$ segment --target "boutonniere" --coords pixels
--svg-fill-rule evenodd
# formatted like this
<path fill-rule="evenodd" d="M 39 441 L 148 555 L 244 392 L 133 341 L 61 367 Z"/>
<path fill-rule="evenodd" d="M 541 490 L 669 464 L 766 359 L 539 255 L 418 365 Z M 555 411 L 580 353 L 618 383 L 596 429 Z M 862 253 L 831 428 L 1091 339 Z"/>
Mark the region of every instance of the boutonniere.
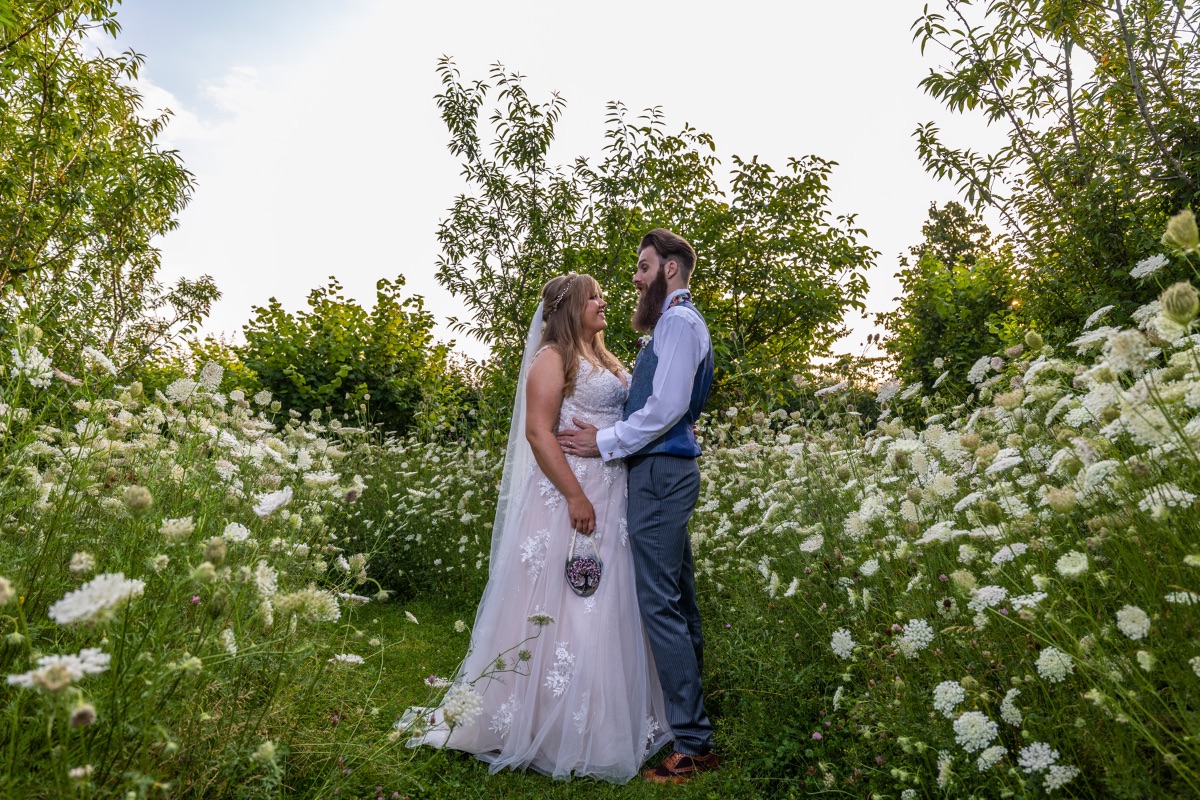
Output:
<path fill-rule="evenodd" d="M 639 352 L 650 344 L 653 338 L 652 334 L 645 334 L 637 338 L 636 345 L 638 353 Z"/>

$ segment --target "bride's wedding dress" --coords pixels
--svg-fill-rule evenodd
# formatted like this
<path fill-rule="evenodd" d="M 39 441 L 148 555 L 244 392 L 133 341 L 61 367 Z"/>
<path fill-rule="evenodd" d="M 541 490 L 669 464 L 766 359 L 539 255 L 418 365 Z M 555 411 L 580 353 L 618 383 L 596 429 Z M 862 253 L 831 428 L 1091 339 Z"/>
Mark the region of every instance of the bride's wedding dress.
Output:
<path fill-rule="evenodd" d="M 480 713 L 450 729 L 440 713 L 434 717 L 435 725 L 416 742 L 464 750 L 490 763 L 490 770 L 531 768 L 558 778 L 588 776 L 621 783 L 634 777 L 645 760 L 670 740 L 660 687 L 639 614 L 626 521 L 626 470 L 623 462 L 565 456 L 596 511 L 596 529 L 591 539 L 604 565 L 600 586 L 591 597 L 578 597 L 565 582 L 564 567 L 573 536 L 565 498 L 533 462 L 521 487 L 512 494 L 513 520 L 494 554 L 489 583 L 475 621 L 470 649 L 446 698 L 454 697 L 469 682 L 482 700 Z M 581 359 L 574 394 L 563 399 L 558 426 L 575 428 L 574 417 L 604 428 L 621 419 L 627 388 L 616 376 Z M 554 620 L 539 629 L 542 614 Z M 576 553 L 589 537 L 579 536 Z"/>

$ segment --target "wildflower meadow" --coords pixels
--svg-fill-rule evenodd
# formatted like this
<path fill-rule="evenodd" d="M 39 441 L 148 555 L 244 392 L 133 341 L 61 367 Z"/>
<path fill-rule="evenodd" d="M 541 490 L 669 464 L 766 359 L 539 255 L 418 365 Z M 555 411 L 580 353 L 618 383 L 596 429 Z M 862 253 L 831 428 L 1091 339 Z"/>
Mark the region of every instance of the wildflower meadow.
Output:
<path fill-rule="evenodd" d="M 616 100 L 607 107 L 603 150 L 556 164 L 549 158 L 564 99 L 534 99 L 518 74 L 497 63 L 485 79 L 464 78 L 448 55 L 439 60 L 437 105 L 465 184 L 438 227 L 437 280 L 469 313 L 452 324 L 492 348 L 480 363 L 433 339 L 435 315 L 397 279 L 377 282 L 375 309 L 362 308 L 334 277 L 295 315 L 273 297 L 243 328 L 245 343 L 197 337 L 220 292 L 209 275 L 159 283 L 159 246 L 198 185 L 179 154 L 159 140 L 172 112 L 147 110 L 135 51 L 110 56 L 95 43 L 120 31 L 113 0 L 0 3 L 0 568 L 0 798 L 660 798 L 1200 798 L 1200 233 L 1197 228 L 1200 9 L 1195 2 L 1051 4 L 948 0 L 926 7 L 907 34 L 939 58 L 919 86 L 954 113 L 976 110 L 1012 134 L 993 154 L 945 142 L 933 121 L 916 128 L 916 152 L 928 172 L 954 183 L 966 203 L 931 207 L 923 242 L 900 259 L 902 298 L 876 318 L 875 357 L 831 354 L 849 310 L 862 310 L 876 256 L 854 215 L 830 210 L 832 161 L 808 154 L 777 170 L 755 156 L 735 157 L 722 175 L 714 138 L 688 125 L 672 136 L 659 106 L 636 116 Z M 705 640 L 703 683 L 721 766 L 682 785 L 557 781 L 536 773 L 495 773 L 470 755 L 415 744 L 447 725 L 507 723 L 483 718 L 475 679 L 530 669 L 539 648 L 556 647 L 554 616 L 533 612 L 528 637 L 495 654 L 485 674 L 455 681 L 486 580 L 516 370 L 540 284 L 567 269 L 591 273 L 605 286 L 612 352 L 632 362 L 635 336 L 615 331 L 639 300 L 627 277 L 643 232 L 661 225 L 685 232 L 698 251 L 695 301 L 709 323 L 717 369 L 709 406 L 699 423 L 701 494 L 690 528 Z M 575 658 L 564 651 L 541 681 L 568 682 Z M 996 212 L 1005 231 L 994 238 L 978 212 Z"/>

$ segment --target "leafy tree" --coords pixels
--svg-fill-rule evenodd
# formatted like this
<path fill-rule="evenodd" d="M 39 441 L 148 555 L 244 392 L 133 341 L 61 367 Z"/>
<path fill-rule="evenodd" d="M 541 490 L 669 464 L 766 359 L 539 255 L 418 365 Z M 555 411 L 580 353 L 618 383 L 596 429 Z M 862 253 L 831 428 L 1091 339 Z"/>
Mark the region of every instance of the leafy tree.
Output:
<path fill-rule="evenodd" d="M 427 385 L 446 387 L 448 346 L 432 342 L 433 316 L 425 310 L 422 297 L 400 298 L 404 278 L 377 281 L 376 305 L 369 311 L 341 295 L 342 286 L 331 276 L 328 286 L 317 288 L 308 295 L 308 309 L 291 315 L 272 297 L 267 307 L 255 307 L 253 319 L 242 328 L 247 343 L 240 349 L 243 362 L 284 409 L 304 413 L 327 408 L 336 414 L 357 414 L 362 404 L 368 404 L 372 419 L 388 431 L 403 432 L 414 426 L 416 413 L 430 395 L 422 388 Z"/>
<path fill-rule="evenodd" d="M 1074 335 L 1094 308 L 1111 303 L 1127 313 L 1146 299 L 1128 272 L 1139 259 L 1155 253 L 1166 216 L 1200 200 L 1200 39 L 1197 35 L 1200 10 L 1192 0 L 1107 1 L 1083 3 L 1007 0 L 975 4 L 965 0 L 945 0 L 934 9 L 928 5 L 913 27 L 923 52 L 935 49 L 948 60 L 922 80 L 923 89 L 955 112 L 976 111 L 1009 132 L 1008 143 L 992 154 L 946 145 L 933 122 L 917 128 L 918 151 L 927 169 L 956 183 L 974 209 L 989 205 L 998 213 L 1015 246 L 1015 260 L 1021 274 L 1021 314 L 1026 320 L 1057 337 Z"/>
<path fill-rule="evenodd" d="M 120 365 L 138 361 L 179 333 L 193 330 L 219 295 L 211 278 L 182 279 L 170 289 L 155 280 L 160 258 L 152 240 L 175 227 L 177 215 L 191 197 L 192 177 L 175 153 L 155 144 L 169 117 L 166 112 L 147 119 L 141 115 L 142 98 L 134 87 L 143 57 L 130 51 L 113 57 L 92 50 L 84 41 L 91 33 L 115 34 L 119 29 L 110 0 L 12 0 L 0 8 L 0 294 L 17 307 L 29 306 L 49 339 L 65 346 L 93 344 L 109 352 Z"/>
<path fill-rule="evenodd" d="M 891 311 L 876 315 L 876 321 L 890 333 L 882 346 L 894 362 L 896 378 L 907 384 L 922 383 L 927 389 L 940 381 L 939 390 L 953 397 L 963 397 L 970 389 L 964 378 L 973 362 L 981 355 L 993 353 L 1008 343 L 1017 295 L 1017 278 L 1013 268 L 1010 246 L 996 247 L 988 227 L 959 204 L 952 201 L 940 210 L 933 204 L 922 230 L 925 241 L 909 249 L 914 262 L 902 256 L 899 277 L 903 293 Z"/>
<path fill-rule="evenodd" d="M 439 229 L 438 280 L 465 303 L 472 316 L 451 321 L 458 329 L 492 345 L 493 354 L 486 377 L 500 402 L 507 403 L 516 359 L 543 282 L 570 269 L 592 273 L 604 286 L 610 302 L 608 342 L 620 356 L 631 357 L 636 336 L 624 326 L 637 300 L 629 280 L 642 233 L 657 226 L 672 228 L 692 241 L 700 259 L 691 285 L 712 329 L 719 365 L 717 392 L 725 401 L 742 402 L 780 397 L 798 374 L 841 333 L 843 313 L 861 307 L 866 288 L 864 273 L 874 259 L 851 215 L 830 219 L 827 180 L 834 163 L 812 156 L 792 160 L 780 171 L 756 160 L 733 157 L 728 192 L 721 192 L 715 172 L 719 164 L 711 137 L 687 125 L 677 134 L 668 134 L 661 109 L 651 109 L 634 120 L 620 103 L 609 104 L 604 153 L 595 161 L 580 156 L 569 166 L 550 164 L 547 155 L 565 104 L 560 95 L 538 104 L 527 95 L 520 76 L 495 65 L 487 81 L 464 82 L 450 60 L 438 64 L 444 90 L 436 97 L 470 191 L 458 197 Z M 485 147 L 479 118 L 494 85 L 498 106 L 489 117 L 494 137 Z"/>

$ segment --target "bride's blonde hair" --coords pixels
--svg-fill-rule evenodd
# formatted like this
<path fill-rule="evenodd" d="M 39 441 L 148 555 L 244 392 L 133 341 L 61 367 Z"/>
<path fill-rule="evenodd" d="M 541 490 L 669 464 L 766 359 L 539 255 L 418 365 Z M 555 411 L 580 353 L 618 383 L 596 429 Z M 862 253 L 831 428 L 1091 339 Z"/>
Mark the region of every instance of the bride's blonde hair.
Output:
<path fill-rule="evenodd" d="M 572 273 L 549 279 L 542 291 L 544 325 L 540 347 L 552 346 L 557 349 L 564 363 L 564 397 L 574 393 L 580 356 L 598 368 L 606 369 L 620 377 L 623 370 L 621 363 L 605 347 L 603 331 L 597 332 L 590 343 L 584 342 L 581 321 L 582 314 L 589 298 L 602 293 L 599 283 L 589 275 Z"/>

